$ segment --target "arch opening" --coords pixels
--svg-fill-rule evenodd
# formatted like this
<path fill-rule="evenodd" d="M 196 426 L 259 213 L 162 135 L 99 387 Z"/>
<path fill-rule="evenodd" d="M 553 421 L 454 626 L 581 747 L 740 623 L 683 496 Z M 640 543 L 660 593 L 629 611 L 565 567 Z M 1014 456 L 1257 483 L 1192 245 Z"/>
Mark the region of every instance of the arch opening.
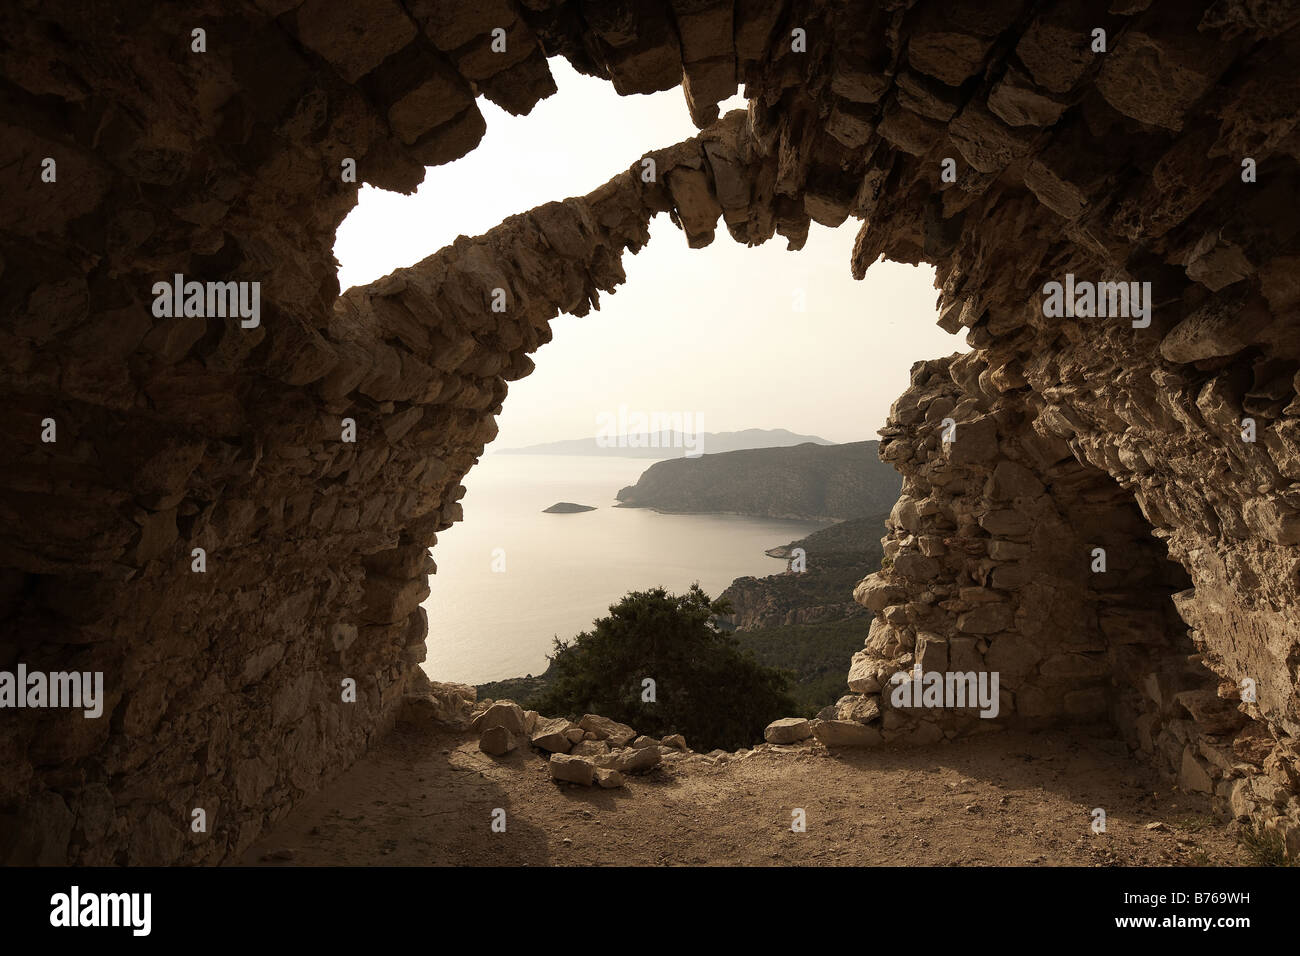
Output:
<path fill-rule="evenodd" d="M 376 0 L 327 15 L 323 3 L 267 0 L 211 25 L 209 49 L 177 57 L 179 12 L 13 10 L 9 33 L 27 44 L 3 65 L 9 92 L 0 147 L 16 177 L 0 222 L 6 467 L 0 540 L 0 666 L 97 672 L 106 678 L 102 720 L 43 710 L 7 715 L 0 731 L 0 859 L 25 862 L 211 862 L 238 857 L 266 824 L 362 754 L 396 722 L 424 647 L 427 547 L 460 516 L 461 478 L 496 432 L 492 415 L 560 313 L 584 315 L 624 278 L 621 256 L 646 244 L 650 216 L 666 212 L 699 247 L 723 225 L 738 242 L 805 241 L 809 225 L 863 221 L 851 267 L 859 275 L 881 255 L 937 266 L 942 328 L 966 330 L 983 366 L 965 398 L 1001 396 L 1033 429 L 1124 489 L 1189 577 L 1173 599 L 1203 660 L 1233 691 L 1252 680 L 1256 699 L 1217 698 L 1268 729 L 1215 779 L 1214 796 L 1234 816 L 1263 823 L 1300 848 L 1297 548 L 1300 544 L 1300 343 L 1296 340 L 1300 102 L 1294 81 L 1298 17 L 1284 8 L 1155 2 L 1095 16 L 1084 4 L 925 0 L 902 9 L 865 2 L 648 4 L 494 3 L 516 54 L 493 60 L 488 11 Z M 582 198 L 544 206 L 341 297 L 328 244 L 359 188 L 348 162 L 372 185 L 410 191 L 432 166 L 469 152 L 484 133 L 478 95 L 523 113 L 554 88 L 545 61 L 557 53 L 626 94 L 684 85 L 699 137 L 656 153 L 657 179 L 643 182 L 636 168 Z M 150 291 L 173 278 L 261 283 L 261 312 L 251 326 L 222 315 L 161 315 Z M 1073 280 L 1134 283 L 1145 304 L 1132 315 L 1047 314 L 1044 287 Z M 749 112 L 713 115 L 743 79 Z M 203 838 L 188 828 L 194 808 L 220 808 Z M 1099 18 L 1111 44 L 1103 55 L 1088 45 Z M 511 308 L 490 309 L 499 288 Z"/>

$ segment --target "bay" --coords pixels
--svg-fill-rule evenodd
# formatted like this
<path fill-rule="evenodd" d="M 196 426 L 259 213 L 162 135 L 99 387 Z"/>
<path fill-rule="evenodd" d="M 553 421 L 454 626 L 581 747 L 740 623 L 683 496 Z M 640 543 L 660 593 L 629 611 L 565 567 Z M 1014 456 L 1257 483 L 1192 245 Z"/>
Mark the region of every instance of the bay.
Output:
<path fill-rule="evenodd" d="M 464 520 L 440 534 L 432 553 L 438 571 L 430 578 L 428 655 L 423 667 L 431 679 L 475 684 L 543 672 L 555 636 L 568 640 L 607 612 L 627 591 L 662 586 L 680 594 L 696 581 L 714 598 L 738 576 L 780 573 L 785 563 L 763 553 L 827 525 L 822 522 L 723 515 L 680 515 L 614 507 L 618 490 L 633 483 L 652 462 L 618 457 L 485 455 L 465 478 Z M 544 509 L 560 501 L 595 506 L 597 510 L 571 514 L 543 514 Z"/>

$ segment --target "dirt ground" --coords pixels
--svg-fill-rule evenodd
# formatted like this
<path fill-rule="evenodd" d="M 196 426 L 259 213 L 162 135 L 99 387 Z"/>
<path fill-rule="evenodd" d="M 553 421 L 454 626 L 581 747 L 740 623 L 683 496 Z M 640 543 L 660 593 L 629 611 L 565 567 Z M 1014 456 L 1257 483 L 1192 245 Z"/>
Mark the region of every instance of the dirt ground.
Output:
<path fill-rule="evenodd" d="M 1227 826 L 1211 816 L 1207 799 L 1178 792 L 1131 759 L 1121 741 L 1007 733 L 929 747 L 828 752 L 816 744 L 709 763 L 705 758 L 667 763 L 613 791 L 551 782 L 542 755 L 525 747 L 499 759 L 481 753 L 472 734 L 399 731 L 328 787 L 277 823 L 244 856 L 246 865 L 711 865 L 1134 866 L 1235 865 L 1249 862 Z M 1106 832 L 1094 834 L 1092 811 L 1105 809 Z M 506 832 L 492 831 L 495 808 L 505 809 Z M 794 810 L 803 809 L 807 831 L 793 832 Z"/>

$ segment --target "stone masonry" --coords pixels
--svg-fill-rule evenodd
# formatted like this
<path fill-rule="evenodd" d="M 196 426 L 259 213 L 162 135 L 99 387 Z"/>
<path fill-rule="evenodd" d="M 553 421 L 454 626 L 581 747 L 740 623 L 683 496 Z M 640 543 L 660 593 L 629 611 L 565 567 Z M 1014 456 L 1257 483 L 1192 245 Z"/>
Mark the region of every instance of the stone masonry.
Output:
<path fill-rule="evenodd" d="M 236 858 L 264 826 L 348 765 L 393 724 L 423 655 L 429 547 L 461 514 L 462 478 L 495 434 L 494 415 L 559 313 L 584 314 L 624 280 L 621 257 L 646 243 L 651 216 L 668 213 L 693 248 L 712 242 L 720 221 L 735 241 L 804 243 L 810 223 L 862 222 L 850 267 L 858 277 L 881 256 L 937 266 L 940 325 L 967 332 L 973 355 L 919 365 L 885 432 L 884 453 L 907 479 L 887 537 L 889 567 L 857 590 L 876 618 L 852 677 L 859 693 L 908 657 L 1005 669 L 1006 720 L 1113 720 L 1196 789 L 1213 789 L 1232 813 L 1282 829 L 1297 850 L 1300 713 L 1300 281 L 1300 67 L 1300 3 L 1233 0 L 404 0 L 236 0 L 137 5 L 14 2 L 3 8 L 0 239 L 0 435 L 0 669 L 103 671 L 107 704 L 100 720 L 65 710 L 0 710 L 0 861 L 54 863 L 209 863 Z M 586 196 L 539 207 L 375 283 L 340 294 L 330 245 L 362 182 L 409 193 L 431 166 L 468 154 L 485 132 L 478 96 L 521 114 L 555 90 L 546 60 L 558 55 L 625 95 L 681 87 L 699 136 L 654 153 Z M 1046 316 L 1043 287 L 1069 275 L 1090 282 L 1151 282 L 1150 319 Z M 179 275 L 198 282 L 260 282 L 261 320 L 155 314 L 152 287 Z M 906 740 L 963 732 L 963 718 L 926 719 L 884 708 L 882 731 Z M 717 104 L 743 86 L 749 110 L 718 117 Z M 1107 572 L 1090 570 L 1092 548 L 1106 548 Z"/>

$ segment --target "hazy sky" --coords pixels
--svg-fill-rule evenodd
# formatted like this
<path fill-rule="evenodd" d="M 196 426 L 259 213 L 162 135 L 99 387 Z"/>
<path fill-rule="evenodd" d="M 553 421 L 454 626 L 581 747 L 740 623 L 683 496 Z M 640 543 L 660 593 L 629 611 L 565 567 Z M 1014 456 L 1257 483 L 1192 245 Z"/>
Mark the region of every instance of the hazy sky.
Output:
<path fill-rule="evenodd" d="M 562 316 L 553 321 L 554 339 L 533 355 L 538 370 L 510 386 L 493 449 L 595 435 L 600 413 L 683 413 L 703 432 L 782 427 L 839 442 L 874 438 L 894 399 L 906 387 L 912 362 L 966 350 L 964 339 L 937 328 L 932 270 L 883 261 L 873 265 L 862 283 L 851 279 L 849 261 L 858 221 L 830 230 L 814 224 L 804 250 L 788 253 L 780 236 L 757 248 L 736 244 L 720 222 L 716 240 L 707 249 L 689 250 L 684 235 L 662 214 L 651 223 L 651 243 L 637 255 L 623 257 L 628 280 L 613 296 L 602 294 L 601 309 L 584 318 Z M 587 194 L 649 151 L 695 135 L 680 88 L 648 96 L 618 97 L 610 83 L 577 74 L 561 57 L 549 61 L 560 93 L 540 102 L 527 117 L 512 117 L 480 97 L 488 129 L 478 149 L 450 164 L 430 169 L 417 194 L 408 197 L 363 186 L 358 206 L 340 227 L 335 246 L 342 288 L 365 283 L 428 256 L 461 235 L 477 236 L 511 215 L 552 200 Z M 722 106 L 723 112 L 745 105 L 738 97 Z"/>

